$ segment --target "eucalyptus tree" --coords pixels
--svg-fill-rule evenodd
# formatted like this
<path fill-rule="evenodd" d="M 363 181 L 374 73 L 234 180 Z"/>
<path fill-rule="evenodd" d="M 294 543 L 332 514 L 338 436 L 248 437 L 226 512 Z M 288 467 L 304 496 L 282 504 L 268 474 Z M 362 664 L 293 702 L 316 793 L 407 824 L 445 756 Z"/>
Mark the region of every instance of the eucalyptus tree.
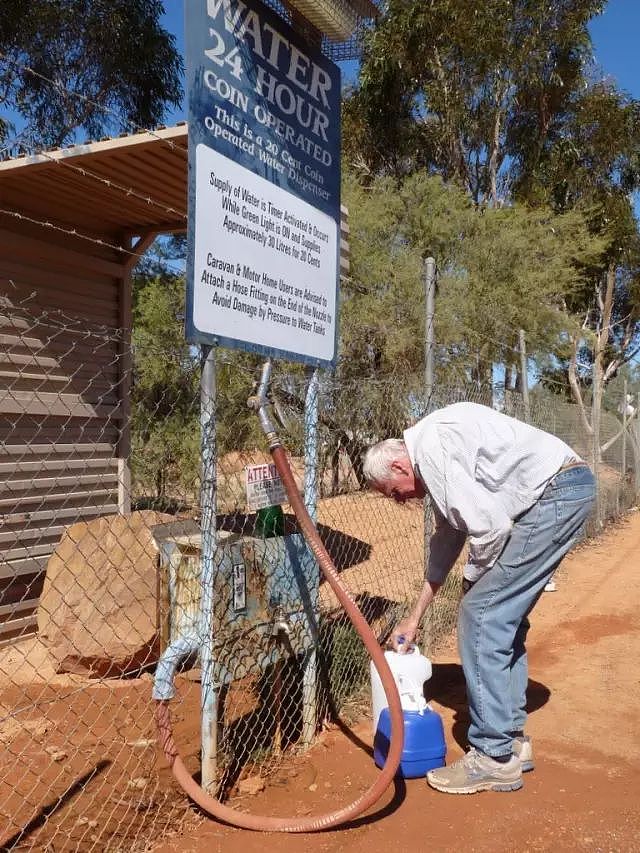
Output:
<path fill-rule="evenodd" d="M 401 175 L 423 168 L 462 185 L 477 204 L 487 200 L 494 204 L 509 197 L 513 184 L 535 168 L 546 143 L 561 132 L 568 105 L 584 84 L 585 70 L 592 53 L 587 24 L 603 8 L 603 0 L 485 0 L 481 4 L 472 0 L 389 0 L 387 12 L 370 35 L 365 48 L 359 84 L 344 108 L 348 159 L 366 172 Z"/>
<path fill-rule="evenodd" d="M 106 134 L 156 126 L 162 121 L 166 108 L 180 104 L 182 60 L 176 49 L 174 36 L 161 27 L 161 16 L 165 8 L 160 0 L 2 0 L 0 10 L 0 140 L 8 143 L 17 135 L 18 142 L 4 153 L 10 155 L 22 149 L 60 146 L 73 140 L 79 131 L 94 139 Z"/>
<path fill-rule="evenodd" d="M 602 250 L 595 260 L 585 268 L 583 287 L 566 297 L 563 310 L 573 321 L 563 353 L 563 364 L 572 397 L 579 407 L 585 429 L 593 434 L 592 412 L 598 414 L 606 385 L 640 352 L 640 235 L 633 202 L 640 187 L 640 102 L 617 90 L 609 80 L 595 82 L 574 103 L 568 116 L 563 137 L 543 152 L 536 170 L 520 191 L 533 203 L 540 201 L 549 202 L 559 211 L 587 209 L 591 233 L 602 243 Z M 591 399 L 590 409 L 585 405 L 584 392 L 588 387 Z"/>
<path fill-rule="evenodd" d="M 586 218 L 577 209 L 560 214 L 545 206 L 534 209 L 518 204 L 495 209 L 475 207 L 463 189 L 421 171 L 399 181 L 383 175 L 364 184 L 351 174 L 346 178 L 344 196 L 350 210 L 351 278 L 343 285 L 340 374 L 373 378 L 422 373 L 424 361 L 425 313 L 424 258 L 434 256 L 439 271 L 436 327 L 441 378 L 458 366 L 478 380 L 496 362 L 513 363 L 518 328 L 528 328 L 532 350 L 547 351 L 553 347 L 566 319 L 563 310 L 566 298 L 584 288 L 585 271 L 598 262 L 604 243 L 590 233 Z"/>

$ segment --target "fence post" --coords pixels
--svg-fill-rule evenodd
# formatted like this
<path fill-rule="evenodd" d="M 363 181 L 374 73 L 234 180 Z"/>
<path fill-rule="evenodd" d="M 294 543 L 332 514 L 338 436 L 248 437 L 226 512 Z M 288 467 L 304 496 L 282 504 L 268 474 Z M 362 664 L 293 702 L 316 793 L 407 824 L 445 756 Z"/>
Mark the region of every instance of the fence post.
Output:
<path fill-rule="evenodd" d="M 434 345 L 435 341 L 434 328 L 435 304 L 435 287 L 436 273 L 435 260 L 432 256 L 425 259 L 425 300 L 426 304 L 425 323 L 425 389 L 426 411 L 430 411 L 430 406 L 434 383 Z"/>
<path fill-rule="evenodd" d="M 434 328 L 435 310 L 435 293 L 436 271 L 435 260 L 432 256 L 425 259 L 425 409 L 427 414 L 431 411 L 434 382 L 434 358 L 435 336 Z M 424 500 L 423 514 L 424 518 L 424 541 L 423 545 L 424 555 L 424 571 L 426 576 L 429 557 L 430 545 L 430 540 L 433 530 L 433 519 L 430 499 L 427 495 Z M 424 618 L 423 627 L 423 647 L 428 655 L 431 651 L 433 640 L 433 618 L 432 611 L 429 607 Z"/>
<path fill-rule="evenodd" d="M 319 372 L 317 368 L 310 373 L 305 400 L 304 423 L 304 447 L 305 451 L 304 472 L 304 496 L 305 506 L 312 520 L 317 522 L 317 507 L 318 485 L 317 478 L 318 462 Z M 317 719 L 317 653 L 314 646 L 305 658 L 303 666 L 302 728 L 301 739 L 305 746 L 310 746 L 315 738 Z M 308 613 L 308 618 L 312 621 L 315 615 Z"/>
<path fill-rule="evenodd" d="M 131 271 L 133 264 L 128 262 L 123 269 L 123 276 L 119 279 L 120 301 L 119 322 L 121 338 L 119 346 L 119 377 L 118 394 L 122 412 L 121 429 L 117 444 L 118 474 L 118 513 L 128 516 L 131 512 L 131 406 L 132 360 L 131 334 L 132 322 L 132 288 Z M 130 238 L 124 243 L 127 248 L 134 248 Z"/>
<path fill-rule="evenodd" d="M 595 500 L 596 520 L 599 528 L 602 526 L 601 509 L 600 480 L 600 438 L 601 378 L 600 366 L 597 357 L 593 363 L 592 374 L 592 447 L 593 471 L 596 482 L 596 493 Z"/>
<path fill-rule="evenodd" d="M 626 461 L 627 439 L 627 380 L 625 377 L 623 385 L 622 422 L 623 426 L 621 454 L 621 473 L 623 485 L 626 477 Z"/>
<path fill-rule="evenodd" d="M 530 424 L 531 418 L 528 379 L 528 370 L 526 344 L 525 331 L 520 328 L 519 333 L 520 367 L 521 373 L 521 387 L 523 400 L 525 421 Z"/>
<path fill-rule="evenodd" d="M 636 410 L 634 417 L 634 433 L 635 440 L 634 445 L 636 449 L 636 452 L 640 451 L 640 413 Z M 635 476 L 634 478 L 635 494 L 636 501 L 640 495 L 640 466 L 637 455 L 635 458 L 634 456 Z M 636 407 L 640 406 L 640 393 L 635 396 L 635 405 Z"/>
<path fill-rule="evenodd" d="M 214 564 L 216 545 L 216 429 L 215 416 L 216 382 L 215 347 L 202 345 L 200 406 L 202 477 L 201 486 L 201 582 L 200 625 L 201 695 L 202 710 L 201 721 L 201 782 L 203 789 L 208 791 L 215 784 L 217 772 L 217 689 L 213 682 L 214 666 L 212 651 L 213 629 L 213 612 Z"/>

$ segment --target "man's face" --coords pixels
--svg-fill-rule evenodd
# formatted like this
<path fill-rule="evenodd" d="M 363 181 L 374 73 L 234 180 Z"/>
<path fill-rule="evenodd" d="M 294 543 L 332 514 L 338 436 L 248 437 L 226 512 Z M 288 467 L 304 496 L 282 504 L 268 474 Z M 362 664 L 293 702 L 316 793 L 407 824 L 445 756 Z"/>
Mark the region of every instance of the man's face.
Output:
<path fill-rule="evenodd" d="M 403 455 L 394 460 L 391 467 L 391 475 L 384 481 L 374 482 L 373 486 L 376 490 L 400 503 L 415 498 L 425 498 L 425 491 L 423 485 L 416 477 L 408 455 Z"/>

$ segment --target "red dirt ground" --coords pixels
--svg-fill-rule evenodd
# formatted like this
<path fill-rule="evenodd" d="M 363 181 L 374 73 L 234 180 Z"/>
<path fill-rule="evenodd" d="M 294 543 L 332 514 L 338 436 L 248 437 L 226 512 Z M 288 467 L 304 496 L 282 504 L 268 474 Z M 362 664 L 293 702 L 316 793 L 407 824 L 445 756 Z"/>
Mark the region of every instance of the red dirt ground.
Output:
<path fill-rule="evenodd" d="M 640 585 L 637 581 L 640 562 L 640 513 L 634 513 L 626 521 L 568 558 L 561 570 L 557 592 L 544 595 L 534 613 L 530 638 L 530 733 L 534 739 L 537 767 L 526 776 L 523 790 L 510 794 L 485 793 L 470 797 L 452 797 L 429 790 L 423 780 L 414 780 L 386 795 L 373 813 L 345 828 L 316 835 L 299 836 L 261 835 L 231 829 L 209 820 L 194 818 L 194 825 L 176 837 L 153 848 L 155 852 L 257 853 L 266 849 L 273 853 L 338 853 L 393 853 L 397 851 L 561 851 L 640 851 Z M 325 733 L 320 743 L 291 769 L 274 778 L 266 790 L 246 803 L 253 813 L 286 814 L 322 813 L 353 799 L 370 784 L 377 774 L 369 754 L 371 735 L 366 722 L 347 737 L 339 729 Z M 467 723 L 463 681 L 454 647 L 437 655 L 430 690 L 433 706 L 443 714 L 450 762 L 461 754 Z"/>

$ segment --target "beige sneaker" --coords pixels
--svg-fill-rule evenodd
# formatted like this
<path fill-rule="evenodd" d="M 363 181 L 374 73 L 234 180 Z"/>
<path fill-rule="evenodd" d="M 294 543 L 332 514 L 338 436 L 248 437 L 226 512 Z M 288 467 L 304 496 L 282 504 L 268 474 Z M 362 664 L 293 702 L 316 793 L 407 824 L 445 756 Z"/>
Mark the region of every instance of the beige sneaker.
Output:
<path fill-rule="evenodd" d="M 514 738 L 512 746 L 513 755 L 520 761 L 522 772 L 528 772 L 534 769 L 534 764 L 532 744 L 530 737 L 526 736 Z"/>
<path fill-rule="evenodd" d="M 496 791 L 505 792 L 518 790 L 523 786 L 520 760 L 513 754 L 507 763 L 500 763 L 473 748 L 450 766 L 432 770 L 427 773 L 427 782 L 433 788 L 444 793 L 459 794 L 471 794 L 483 791 Z"/>

